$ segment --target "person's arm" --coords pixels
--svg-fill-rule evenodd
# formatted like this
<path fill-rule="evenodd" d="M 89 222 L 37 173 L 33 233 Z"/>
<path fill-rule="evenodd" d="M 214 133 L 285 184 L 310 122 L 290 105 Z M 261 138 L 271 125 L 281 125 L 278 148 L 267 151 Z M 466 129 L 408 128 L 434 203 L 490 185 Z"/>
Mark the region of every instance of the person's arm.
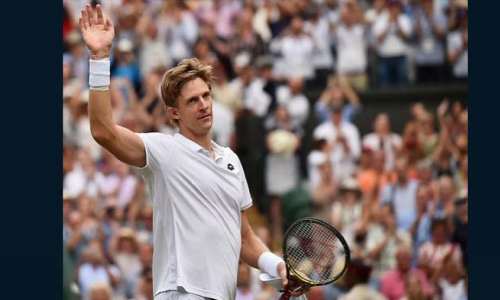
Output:
<path fill-rule="evenodd" d="M 241 215 L 242 226 L 241 227 L 241 238 L 242 242 L 240 255 L 240 259 L 245 263 L 254 268 L 256 268 L 275 277 L 281 277 L 282 283 L 285 288 L 288 284 L 288 280 L 286 274 L 286 269 L 285 264 L 281 258 L 270 252 L 267 247 L 255 234 L 250 226 L 246 213 L 242 210 Z M 292 296 L 295 297 L 302 295 L 306 290 L 299 292 L 292 292 Z"/>
<path fill-rule="evenodd" d="M 140 137 L 135 133 L 123 127 L 115 125 L 112 116 L 111 98 L 109 88 L 109 78 L 106 85 L 93 88 L 92 83 L 89 95 L 89 104 L 88 108 L 91 131 L 92 135 L 96 142 L 106 149 L 121 161 L 125 163 L 139 167 L 146 166 L 146 156 L 144 143 Z M 106 59 L 109 59 L 111 47 L 114 36 L 114 26 L 108 17 L 105 22 L 102 10 L 100 5 L 96 6 L 98 19 L 96 23 L 93 10 L 88 3 L 79 20 L 79 24 L 84 39 L 91 52 L 91 64 L 90 71 L 92 79 L 92 66 L 96 63 L 103 66 L 99 73 L 94 74 L 99 78 L 98 82 L 103 82 L 102 79 L 109 75 L 109 71 L 106 70 Z M 107 62 L 107 68 L 109 68 L 109 61 Z"/>

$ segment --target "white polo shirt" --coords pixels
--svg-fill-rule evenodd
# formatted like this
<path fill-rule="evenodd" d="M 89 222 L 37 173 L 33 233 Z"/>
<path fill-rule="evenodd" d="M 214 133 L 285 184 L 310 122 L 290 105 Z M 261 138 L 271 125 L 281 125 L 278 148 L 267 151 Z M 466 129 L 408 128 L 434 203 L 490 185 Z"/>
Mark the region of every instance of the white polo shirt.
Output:
<path fill-rule="evenodd" d="M 207 150 L 180 134 L 172 136 L 156 133 L 140 133 L 145 146 L 147 161 L 146 166 L 138 169 L 148 186 L 154 205 L 154 222 L 153 289 L 155 295 L 163 291 L 183 289 L 187 292 L 209 298 L 224 300 L 233 300 L 235 296 L 238 264 L 241 246 L 241 211 L 251 206 L 252 202 L 245 176 L 239 159 L 232 150 L 220 146 L 211 141 L 216 156 L 214 161 Z"/>

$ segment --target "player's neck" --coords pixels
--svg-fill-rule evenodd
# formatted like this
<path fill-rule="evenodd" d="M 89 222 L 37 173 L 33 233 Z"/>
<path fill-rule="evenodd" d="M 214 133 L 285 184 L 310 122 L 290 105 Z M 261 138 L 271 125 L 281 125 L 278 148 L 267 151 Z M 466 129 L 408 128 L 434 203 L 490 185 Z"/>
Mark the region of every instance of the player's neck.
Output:
<path fill-rule="evenodd" d="M 199 135 L 198 135 L 193 132 L 189 130 L 184 130 L 180 129 L 179 132 L 181 134 L 185 137 L 191 140 L 206 150 L 210 152 L 212 152 L 211 141 L 211 136 L 210 131 L 205 134 Z"/>

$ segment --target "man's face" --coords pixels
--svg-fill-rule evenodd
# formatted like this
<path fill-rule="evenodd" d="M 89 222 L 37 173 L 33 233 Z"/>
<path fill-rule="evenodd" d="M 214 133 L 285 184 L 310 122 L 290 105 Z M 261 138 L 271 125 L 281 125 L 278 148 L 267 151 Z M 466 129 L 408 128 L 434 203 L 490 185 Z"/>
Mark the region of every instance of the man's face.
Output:
<path fill-rule="evenodd" d="M 207 84 L 201 78 L 197 78 L 183 85 L 177 101 L 177 108 L 169 107 L 168 109 L 172 111 L 173 118 L 179 121 L 179 127 L 181 131 L 186 132 L 186 131 L 198 136 L 207 134 L 210 130 L 213 122 L 212 111 L 212 103 L 211 92 Z"/>
<path fill-rule="evenodd" d="M 411 256 L 409 251 L 407 250 L 403 250 L 401 249 L 397 254 L 397 256 L 396 256 L 398 268 L 403 272 L 407 272 L 411 267 Z"/>

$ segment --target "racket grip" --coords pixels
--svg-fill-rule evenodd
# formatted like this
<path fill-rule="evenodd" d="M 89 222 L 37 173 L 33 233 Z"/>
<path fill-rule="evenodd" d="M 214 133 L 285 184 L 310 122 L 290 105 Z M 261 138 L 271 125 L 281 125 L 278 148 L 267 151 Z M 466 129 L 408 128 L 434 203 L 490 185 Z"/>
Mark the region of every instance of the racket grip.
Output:
<path fill-rule="evenodd" d="M 291 295 L 291 292 L 288 290 L 287 290 L 281 295 L 280 300 L 286 300 L 290 299 Z"/>

